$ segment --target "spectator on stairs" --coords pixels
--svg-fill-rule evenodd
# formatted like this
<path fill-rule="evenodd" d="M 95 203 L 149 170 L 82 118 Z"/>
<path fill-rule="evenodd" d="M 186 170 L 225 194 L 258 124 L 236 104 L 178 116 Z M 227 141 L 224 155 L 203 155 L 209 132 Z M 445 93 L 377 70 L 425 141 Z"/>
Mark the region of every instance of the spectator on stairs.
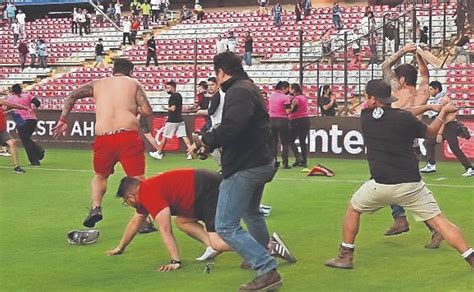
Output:
<path fill-rule="evenodd" d="M 11 25 L 11 29 L 13 34 L 13 45 L 15 48 L 18 41 L 20 32 L 20 26 L 17 20 L 15 19 Z"/>
<path fill-rule="evenodd" d="M 117 0 L 117 1 L 114 6 L 115 14 L 115 19 L 117 26 L 120 26 L 121 22 L 121 10 L 122 4 L 120 4 L 119 0 Z"/>
<path fill-rule="evenodd" d="M 72 19 L 71 26 L 72 34 L 77 34 L 78 30 L 78 17 L 79 13 L 76 7 L 73 7 L 73 10 L 71 16 L 71 21 Z"/>
<path fill-rule="evenodd" d="M 104 51 L 104 47 L 102 43 L 103 39 L 99 37 L 98 42 L 95 47 L 96 62 L 94 66 L 95 67 L 100 67 L 104 66 L 104 57 L 105 53 Z"/>
<path fill-rule="evenodd" d="M 38 44 L 38 49 L 37 47 L 39 59 L 39 65 L 44 69 L 48 68 L 47 67 L 47 46 L 44 40 L 43 39 L 39 39 Z"/>
<path fill-rule="evenodd" d="M 283 9 L 279 2 L 272 8 L 272 15 L 274 20 L 274 24 L 276 27 L 280 27 L 282 24 L 282 15 Z"/>
<path fill-rule="evenodd" d="M 141 6 L 142 15 L 143 19 L 143 26 L 146 31 L 149 27 L 149 19 L 151 10 L 151 6 L 148 2 L 147 0 L 144 0 L 144 2 Z"/>
<path fill-rule="evenodd" d="M 226 43 L 227 47 L 227 51 L 236 53 L 237 52 L 237 48 L 238 44 L 237 45 L 237 40 L 234 35 L 233 31 L 229 31 L 229 34 Z"/>
<path fill-rule="evenodd" d="M 224 52 L 227 51 L 227 47 L 226 40 L 223 39 L 221 35 L 219 35 L 215 45 L 215 48 L 216 54 L 219 54 Z"/>
<path fill-rule="evenodd" d="M 16 14 L 16 10 L 17 10 L 15 5 L 14 4 L 13 0 L 9 0 L 11 1 L 6 5 L 6 13 L 8 20 L 10 28 L 15 19 Z"/>
<path fill-rule="evenodd" d="M 137 17 L 132 20 L 131 29 L 131 41 L 133 45 L 136 45 L 136 39 L 138 32 L 140 28 L 140 23 Z"/>
<path fill-rule="evenodd" d="M 112 20 L 115 21 L 115 9 L 113 4 L 111 3 L 109 3 L 109 6 L 106 11 L 107 16 Z"/>
<path fill-rule="evenodd" d="M 20 66 L 22 71 L 25 67 L 26 59 L 26 57 L 28 53 L 28 48 L 25 40 L 22 38 L 19 43 L 18 49 L 20 61 Z"/>
<path fill-rule="evenodd" d="M 79 28 L 79 35 L 82 36 L 83 36 L 83 32 L 85 29 L 85 21 L 86 23 L 85 15 L 82 10 L 82 9 L 79 8 L 78 10 L 77 21 Z"/>
<path fill-rule="evenodd" d="M 181 21 L 183 21 L 188 20 L 192 18 L 192 11 L 188 9 L 186 5 L 183 5 L 180 16 L 181 17 Z"/>
<path fill-rule="evenodd" d="M 98 23 L 102 23 L 104 22 L 104 18 L 102 14 L 103 13 L 105 13 L 104 8 L 104 6 L 98 1 L 96 5 L 98 9 L 96 9 L 96 22 Z"/>
<path fill-rule="evenodd" d="M 137 0 L 132 0 L 130 4 L 130 10 L 132 14 L 133 17 L 138 17 L 141 9 L 141 5 L 139 1 Z"/>
<path fill-rule="evenodd" d="M 17 13 L 16 18 L 18 22 L 20 29 L 20 33 L 23 38 L 26 38 L 26 32 L 25 27 L 26 15 L 21 9 L 19 10 L 18 11 L 18 15 Z"/>
<path fill-rule="evenodd" d="M 30 67 L 33 68 L 35 67 L 35 64 L 37 56 L 37 45 L 35 40 L 33 39 L 31 39 L 28 46 L 28 50 L 30 57 Z"/>
<path fill-rule="evenodd" d="M 131 34 L 130 36 L 131 30 L 131 22 L 127 19 L 129 18 L 125 16 L 122 23 L 123 25 L 123 40 L 122 45 L 125 46 L 125 42 L 127 38 L 128 42 L 129 46 L 130 45 L 132 44 L 131 39 Z"/>

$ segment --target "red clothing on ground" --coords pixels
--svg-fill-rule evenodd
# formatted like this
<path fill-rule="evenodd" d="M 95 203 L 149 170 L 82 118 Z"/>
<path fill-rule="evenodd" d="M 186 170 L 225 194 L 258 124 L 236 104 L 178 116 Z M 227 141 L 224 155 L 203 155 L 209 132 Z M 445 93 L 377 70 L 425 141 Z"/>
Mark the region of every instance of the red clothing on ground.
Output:
<path fill-rule="evenodd" d="M 195 196 L 195 169 L 178 169 L 163 173 L 154 177 L 145 180 L 140 183 L 138 202 L 154 219 L 161 210 L 167 207 L 169 207 L 171 211 L 171 215 L 175 215 L 189 217 L 194 217 L 193 213 Z M 138 208 L 136 212 L 142 214 L 146 213 L 142 208 Z"/>
<path fill-rule="evenodd" d="M 120 162 L 127 176 L 139 176 L 144 174 L 145 170 L 145 159 L 144 152 L 145 148 L 142 139 L 137 131 L 127 131 L 109 135 L 97 136 L 93 144 L 94 156 L 93 160 L 95 172 L 106 177 L 114 173 L 114 167 L 117 162 Z"/>

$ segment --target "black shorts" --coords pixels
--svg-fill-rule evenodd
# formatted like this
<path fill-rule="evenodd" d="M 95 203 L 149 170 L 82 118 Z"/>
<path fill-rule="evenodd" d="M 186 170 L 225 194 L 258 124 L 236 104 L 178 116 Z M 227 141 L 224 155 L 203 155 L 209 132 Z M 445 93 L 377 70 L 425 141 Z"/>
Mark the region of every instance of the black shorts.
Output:
<path fill-rule="evenodd" d="M 210 171 L 201 169 L 197 169 L 195 173 L 195 196 L 194 207 L 193 214 L 194 212 L 194 217 L 204 222 L 206 227 L 207 232 L 215 232 L 215 220 L 219 190 L 219 186 L 222 180 L 221 175 Z"/>

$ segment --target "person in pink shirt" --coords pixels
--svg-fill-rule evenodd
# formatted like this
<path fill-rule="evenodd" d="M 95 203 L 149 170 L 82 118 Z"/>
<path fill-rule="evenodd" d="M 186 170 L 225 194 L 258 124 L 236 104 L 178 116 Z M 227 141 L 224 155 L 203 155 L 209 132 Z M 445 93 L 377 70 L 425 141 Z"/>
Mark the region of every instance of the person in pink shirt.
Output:
<path fill-rule="evenodd" d="M 294 162 L 292 166 L 296 166 L 307 167 L 307 150 L 306 139 L 309 131 L 310 125 L 310 121 L 308 111 L 308 106 L 307 99 L 302 93 L 301 87 L 297 83 L 293 83 L 290 87 L 290 94 L 292 95 L 291 102 L 291 112 L 288 117 L 289 117 L 290 139 L 290 146 L 295 156 L 296 161 Z M 295 143 L 296 138 L 298 138 L 301 149 L 301 154 L 298 150 Z"/>
<path fill-rule="evenodd" d="M 16 104 L 26 106 L 32 110 L 16 110 L 11 114 L 16 124 L 16 129 L 28 157 L 31 166 L 40 166 L 40 162 L 44 157 L 44 149 L 33 141 L 31 137 L 36 128 L 37 120 L 35 113 L 36 109 L 38 109 L 40 105 L 40 101 L 30 94 L 22 92 L 22 87 L 18 84 L 14 84 L 11 89 L 12 94 L 6 99 L 10 102 Z"/>
<path fill-rule="evenodd" d="M 268 108 L 273 136 L 275 145 L 275 160 L 278 161 L 278 141 L 280 141 L 282 148 L 282 163 L 283 161 L 282 169 L 287 169 L 291 168 L 288 163 L 289 145 L 290 141 L 289 122 L 288 115 L 290 111 L 290 99 L 288 95 L 289 91 L 289 83 L 285 81 L 279 81 L 275 87 L 275 91 L 270 95 L 269 99 Z"/>

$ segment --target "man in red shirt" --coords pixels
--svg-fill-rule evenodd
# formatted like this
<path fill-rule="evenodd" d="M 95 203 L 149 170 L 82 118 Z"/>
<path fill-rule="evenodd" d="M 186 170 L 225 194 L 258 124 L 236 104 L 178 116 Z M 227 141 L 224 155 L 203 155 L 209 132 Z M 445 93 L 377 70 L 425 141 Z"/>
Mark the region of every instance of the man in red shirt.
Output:
<path fill-rule="evenodd" d="M 144 221 L 148 215 L 154 218 L 158 226 L 165 245 L 171 258 L 170 263 L 160 267 L 159 271 L 168 271 L 177 269 L 181 267 L 181 259 L 176 241 L 171 228 L 171 216 L 176 216 L 175 222 L 178 228 L 193 238 L 200 241 L 207 247 L 205 254 L 196 260 L 207 260 L 216 256 L 221 252 L 232 250 L 220 237 L 215 230 L 215 217 L 220 184 L 222 179 L 219 174 L 201 169 L 175 169 L 141 181 L 136 178 L 126 177 L 122 179 L 116 195 L 124 200 L 124 205 L 129 205 L 136 208 L 136 212 L 128 224 L 118 245 L 115 249 L 107 251 L 108 256 L 121 254 L 130 243 Z M 291 262 L 296 261 L 277 234 L 277 241 L 269 243 L 270 252 Z M 204 221 L 205 227 L 201 225 L 198 221 Z"/>

